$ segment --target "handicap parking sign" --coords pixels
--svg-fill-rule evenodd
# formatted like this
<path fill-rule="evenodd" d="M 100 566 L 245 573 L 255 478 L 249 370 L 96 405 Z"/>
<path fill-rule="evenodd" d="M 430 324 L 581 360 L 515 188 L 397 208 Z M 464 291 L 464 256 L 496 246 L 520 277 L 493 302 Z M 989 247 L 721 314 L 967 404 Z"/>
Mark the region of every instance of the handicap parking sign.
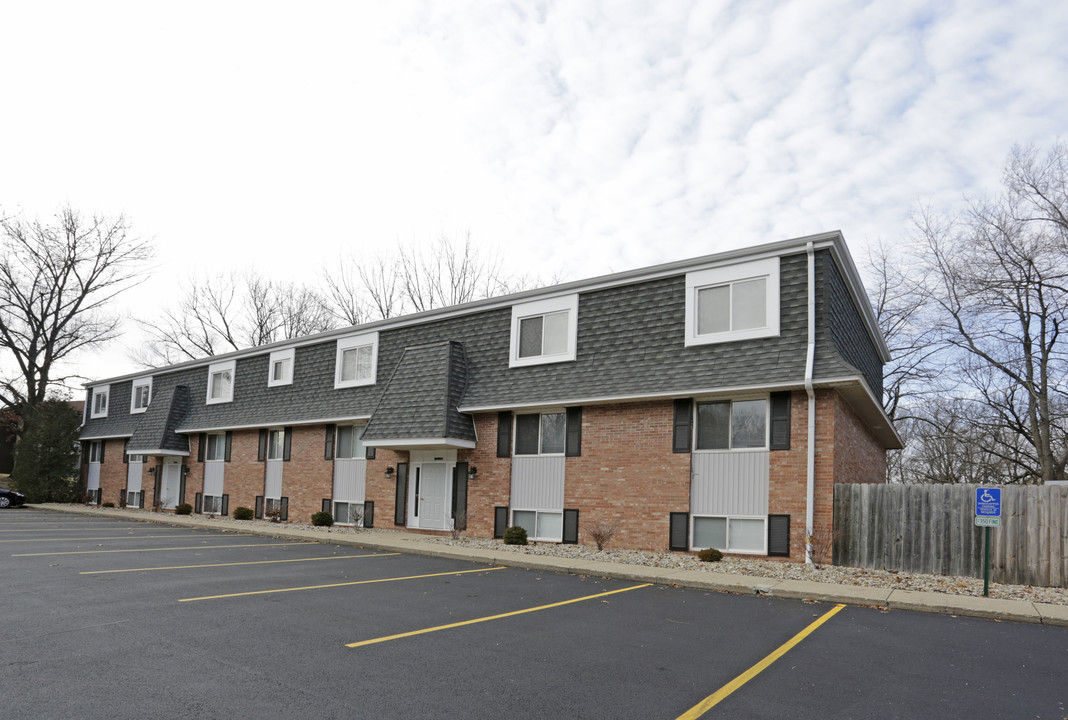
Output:
<path fill-rule="evenodd" d="M 980 517 L 1000 517 L 1001 513 L 1001 488 L 976 488 L 975 516 Z"/>

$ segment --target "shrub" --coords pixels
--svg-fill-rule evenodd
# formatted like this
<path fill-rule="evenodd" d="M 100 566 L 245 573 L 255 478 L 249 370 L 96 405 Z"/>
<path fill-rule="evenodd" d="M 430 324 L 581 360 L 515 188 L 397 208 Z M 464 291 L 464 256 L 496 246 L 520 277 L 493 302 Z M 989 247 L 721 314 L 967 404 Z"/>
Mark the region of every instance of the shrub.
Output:
<path fill-rule="evenodd" d="M 252 520 L 254 517 L 254 511 L 250 508 L 242 506 L 236 508 L 233 513 L 233 518 L 236 520 Z"/>
<path fill-rule="evenodd" d="M 527 533 L 525 529 L 519 526 L 512 526 L 505 530 L 503 538 L 504 544 L 511 545 L 528 545 Z"/>
<path fill-rule="evenodd" d="M 603 550 L 610 543 L 617 531 L 618 526 L 614 524 L 599 523 L 589 526 L 586 530 L 587 534 L 593 539 L 599 551 Z"/>
<path fill-rule="evenodd" d="M 102 505 L 103 508 L 115 508 L 116 506 L 114 502 L 104 502 Z"/>
<path fill-rule="evenodd" d="M 313 526 L 322 526 L 329 527 L 333 525 L 334 521 L 331 513 L 326 511 L 321 511 L 311 514 L 311 522 Z"/>
<path fill-rule="evenodd" d="M 698 559 L 704 562 L 720 562 L 723 558 L 723 554 L 720 550 L 713 548 L 708 548 L 698 552 L 697 555 Z"/>
<path fill-rule="evenodd" d="M 175 515 L 191 515 L 193 510 L 193 506 L 188 503 L 182 503 L 177 505 L 175 509 Z"/>

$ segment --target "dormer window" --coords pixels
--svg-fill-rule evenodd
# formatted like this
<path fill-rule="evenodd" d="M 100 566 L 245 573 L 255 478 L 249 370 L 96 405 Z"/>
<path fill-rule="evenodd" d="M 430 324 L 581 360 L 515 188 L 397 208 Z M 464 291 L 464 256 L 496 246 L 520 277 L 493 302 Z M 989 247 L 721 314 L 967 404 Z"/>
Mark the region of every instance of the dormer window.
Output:
<path fill-rule="evenodd" d="M 295 352 L 294 348 L 284 349 L 270 353 L 269 367 L 268 386 L 272 387 L 292 384 L 293 380 L 294 362 Z"/>
<path fill-rule="evenodd" d="M 578 294 L 566 296 L 512 306 L 512 317 L 509 367 L 572 361 L 576 356 Z"/>
<path fill-rule="evenodd" d="M 136 379 L 132 381 L 131 398 L 131 405 L 130 410 L 131 414 L 142 413 L 146 411 L 151 401 L 152 377 Z"/>
<path fill-rule="evenodd" d="M 341 338 L 337 342 L 335 369 L 335 388 L 352 387 L 375 384 L 376 380 L 378 347 L 378 332 Z"/>
<path fill-rule="evenodd" d="M 686 324 L 685 345 L 690 346 L 775 336 L 779 335 L 779 258 L 772 258 L 692 272 L 686 275 Z"/>
<path fill-rule="evenodd" d="M 227 362 L 214 363 L 209 366 L 208 382 L 206 403 L 211 404 L 231 402 L 233 398 L 233 390 L 235 375 L 236 361 L 232 360 Z"/>
<path fill-rule="evenodd" d="M 91 418 L 102 418 L 107 417 L 108 410 L 110 385 L 106 385 L 93 388 L 91 406 Z"/>

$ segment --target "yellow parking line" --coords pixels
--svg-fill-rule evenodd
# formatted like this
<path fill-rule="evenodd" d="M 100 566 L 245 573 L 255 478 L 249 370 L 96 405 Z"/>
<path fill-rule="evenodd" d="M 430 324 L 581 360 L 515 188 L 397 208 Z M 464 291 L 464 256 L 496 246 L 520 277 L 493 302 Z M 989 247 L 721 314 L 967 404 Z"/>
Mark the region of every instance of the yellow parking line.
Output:
<path fill-rule="evenodd" d="M 286 545 L 295 545 L 318 544 L 314 542 L 287 542 L 285 543 L 250 544 L 237 544 L 214 546 L 199 546 L 164 548 L 150 548 L 110 550 L 69 551 L 61 552 L 13 554 L 12 557 L 26 557 L 41 556 L 87 554 L 168 551 L 232 548 L 255 547 L 266 547 Z"/>
<path fill-rule="evenodd" d="M 711 695 L 677 718 L 677 720 L 695 720 L 734 692 L 769 666 L 787 652 L 807 637 L 846 606 L 842 604 L 838 604 L 759 662 Z"/>
<path fill-rule="evenodd" d="M 649 583 L 615 590 L 515 611 L 418 630 L 347 644 L 346 647 L 354 648 L 449 629 L 548 609 L 597 598 L 598 598 L 651 586 Z"/>
<path fill-rule="evenodd" d="M 366 558 L 392 556 L 401 553 L 379 553 L 375 554 L 340 556 L 335 556 L 315 558 L 305 558 L 278 560 L 207 564 L 161 567 L 154 567 L 98 571 L 85 571 L 78 573 L 82 575 L 136 572 L 160 570 L 172 570 L 217 567 L 301 562 L 359 558 Z"/>
<path fill-rule="evenodd" d="M 184 534 L 166 535 L 123 536 L 107 537 L 58 538 L 30 538 L 8 539 L 0 540 L 0 543 L 12 543 L 19 542 L 23 543 L 38 542 L 66 542 L 85 541 L 108 540 L 133 540 L 182 537 L 187 538 L 191 536 L 187 533 Z M 216 537 L 230 535 L 227 533 L 208 533 L 206 534 L 196 535 L 193 537 Z"/>
<path fill-rule="evenodd" d="M 447 576 L 507 569 L 503 566 L 489 568 L 482 568 L 471 570 L 435 573 L 431 574 L 412 576 L 367 580 L 302 587 L 296 587 L 246 592 L 209 596 L 179 599 L 179 602 L 187 602 L 267 594 L 308 590 L 332 588 L 367 584 Z"/>

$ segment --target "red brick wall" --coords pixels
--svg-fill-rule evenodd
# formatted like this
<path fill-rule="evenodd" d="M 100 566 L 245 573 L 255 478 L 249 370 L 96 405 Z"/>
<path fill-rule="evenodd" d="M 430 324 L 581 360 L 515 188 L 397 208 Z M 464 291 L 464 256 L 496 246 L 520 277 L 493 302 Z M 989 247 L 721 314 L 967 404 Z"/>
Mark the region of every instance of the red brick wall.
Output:
<path fill-rule="evenodd" d="M 224 493 L 228 495 L 228 509 L 231 516 L 237 507 L 255 508 L 255 497 L 264 494 L 265 463 L 258 461 L 259 433 L 257 429 L 233 430 L 231 441 L 231 462 L 227 463 L 224 472 Z M 283 478 L 283 490 L 285 490 L 285 482 Z"/>
<path fill-rule="evenodd" d="M 281 496 L 288 497 L 288 520 L 294 522 L 308 523 L 312 514 L 322 509 L 322 498 L 331 498 L 333 482 L 333 460 L 325 460 L 325 425 L 292 427 L 291 459 L 283 464 Z"/>
<path fill-rule="evenodd" d="M 669 512 L 688 510 L 690 486 L 690 454 L 672 452 L 673 401 L 666 401 L 583 407 L 581 456 L 566 458 L 564 507 L 579 509 L 579 543 L 594 544 L 587 531 L 593 525 L 616 525 L 617 531 L 609 547 L 657 550 L 667 550 L 669 543 Z"/>
<path fill-rule="evenodd" d="M 104 446 L 104 461 L 100 467 L 101 502 L 113 502 L 117 507 L 120 497 L 120 491 L 126 488 L 127 466 L 123 461 L 124 439 L 103 440 Z"/>
<path fill-rule="evenodd" d="M 494 507 L 510 505 L 511 458 L 496 458 L 498 419 L 496 412 L 474 415 L 474 423 L 479 443 L 475 449 L 458 451 L 457 462 L 467 462 L 477 469 L 477 474 L 468 481 L 468 502 L 467 535 L 474 537 L 492 538 L 494 526 Z"/>
<path fill-rule="evenodd" d="M 365 500 L 374 502 L 374 527 L 378 529 L 394 529 L 396 503 L 395 499 L 397 479 L 396 473 L 398 465 L 409 461 L 409 452 L 377 448 L 375 460 L 367 460 L 366 470 Z M 387 479 L 385 472 L 388 467 L 392 467 L 394 471 L 393 475 Z"/>
<path fill-rule="evenodd" d="M 886 479 L 886 452 L 882 445 L 848 404 L 841 396 L 837 396 L 837 403 L 835 415 L 835 483 L 884 483 Z"/>

